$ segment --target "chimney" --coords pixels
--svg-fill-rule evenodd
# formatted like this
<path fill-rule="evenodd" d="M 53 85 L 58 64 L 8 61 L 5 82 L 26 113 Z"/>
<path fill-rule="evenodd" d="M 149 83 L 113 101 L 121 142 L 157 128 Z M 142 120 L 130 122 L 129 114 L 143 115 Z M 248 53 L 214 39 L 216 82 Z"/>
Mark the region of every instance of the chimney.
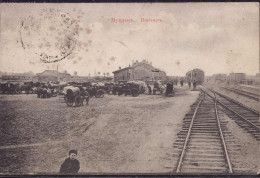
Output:
<path fill-rule="evenodd" d="M 120 65 L 119 67 L 119 71 L 121 69 Z"/>

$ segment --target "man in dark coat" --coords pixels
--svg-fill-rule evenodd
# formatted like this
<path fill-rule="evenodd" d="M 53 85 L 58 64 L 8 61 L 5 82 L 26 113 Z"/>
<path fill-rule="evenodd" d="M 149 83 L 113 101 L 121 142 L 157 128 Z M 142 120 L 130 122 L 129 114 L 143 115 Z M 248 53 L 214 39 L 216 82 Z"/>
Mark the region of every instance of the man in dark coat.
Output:
<path fill-rule="evenodd" d="M 184 81 L 182 79 L 180 82 L 181 86 L 183 86 Z"/>
<path fill-rule="evenodd" d="M 66 159 L 62 164 L 60 168 L 60 173 L 66 173 L 64 174 L 68 173 L 70 174 L 73 173 L 78 173 L 78 172 L 80 168 L 80 164 L 78 160 L 76 158 L 77 154 L 77 150 L 70 150 L 69 153 L 69 158 Z"/>
<path fill-rule="evenodd" d="M 193 86 L 194 91 L 195 90 L 197 85 L 196 81 L 194 79 Z"/>
<path fill-rule="evenodd" d="M 149 94 L 149 96 L 152 92 L 151 86 L 149 85 L 147 85 L 148 90 Z"/>

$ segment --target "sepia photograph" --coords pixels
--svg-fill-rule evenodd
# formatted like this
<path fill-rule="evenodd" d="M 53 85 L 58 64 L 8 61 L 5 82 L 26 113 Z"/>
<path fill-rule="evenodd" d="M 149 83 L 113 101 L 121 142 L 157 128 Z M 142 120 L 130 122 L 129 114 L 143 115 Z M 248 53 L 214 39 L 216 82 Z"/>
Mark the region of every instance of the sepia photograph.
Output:
<path fill-rule="evenodd" d="M 260 88 L 259 43 L 259 2 L 201 2 L 193 3 L 184 3 L 0 3 L 0 167 L 0 176 L 17 175 L 233 175 L 256 175 L 260 173 L 260 139 L 259 100 Z"/>

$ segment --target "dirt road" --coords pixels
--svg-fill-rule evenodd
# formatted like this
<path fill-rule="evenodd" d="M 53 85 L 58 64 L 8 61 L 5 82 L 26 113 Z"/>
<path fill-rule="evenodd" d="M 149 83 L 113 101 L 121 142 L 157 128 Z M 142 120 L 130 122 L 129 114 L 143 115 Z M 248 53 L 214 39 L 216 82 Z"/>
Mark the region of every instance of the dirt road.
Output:
<path fill-rule="evenodd" d="M 1 121 L 0 126 L 0 160 L 0 173 L 57 173 L 61 164 L 66 158 L 70 149 L 77 149 L 80 163 L 80 173 L 167 173 L 173 171 L 175 163 L 177 158 L 173 157 L 173 144 L 177 134 L 181 128 L 182 120 L 184 116 L 189 110 L 189 106 L 195 101 L 198 96 L 198 92 L 194 91 L 188 91 L 186 86 L 185 88 L 178 87 L 175 97 L 165 97 L 158 95 L 141 95 L 137 97 L 106 95 L 103 99 L 91 98 L 89 106 L 77 107 L 70 107 L 58 100 L 58 98 L 40 99 L 33 95 L 4 95 L 0 96 L 0 117 Z"/>

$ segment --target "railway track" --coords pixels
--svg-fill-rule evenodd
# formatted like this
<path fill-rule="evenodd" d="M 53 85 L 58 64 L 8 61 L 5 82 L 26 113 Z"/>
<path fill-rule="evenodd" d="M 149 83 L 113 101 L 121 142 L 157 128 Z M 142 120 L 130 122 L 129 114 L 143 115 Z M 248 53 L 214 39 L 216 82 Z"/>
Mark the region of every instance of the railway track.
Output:
<path fill-rule="evenodd" d="M 259 98 L 259 94 L 254 93 L 242 90 L 235 88 L 231 88 L 223 86 L 217 85 L 215 86 L 217 86 L 224 89 L 238 94 L 254 100 L 259 102 L 260 101 Z M 210 84 L 213 85 L 215 84 Z"/>
<path fill-rule="evenodd" d="M 254 100 L 259 102 L 259 95 L 254 93 L 249 92 L 237 89 L 228 88 L 223 86 L 220 86 L 220 87 L 225 89 L 229 91 L 231 91 L 238 94 Z"/>
<path fill-rule="evenodd" d="M 227 108 L 223 107 L 220 97 L 212 91 L 202 90 L 203 91 L 200 95 L 199 99 L 192 105 L 189 113 L 187 113 L 183 121 L 183 128 L 178 134 L 178 138 L 174 144 L 175 154 L 179 159 L 179 160 L 176 166 L 176 173 L 194 174 L 245 174 L 250 172 L 250 167 L 242 162 L 237 161 L 237 157 L 241 154 L 240 151 L 241 147 L 227 127 L 227 123 L 230 122 L 229 118 L 225 116 L 224 112 L 227 112 Z M 252 130 L 253 126 L 243 119 L 242 119 L 232 112 L 233 113 L 229 113 L 234 120 L 249 133 L 251 133 L 257 140 L 259 137 L 259 131 Z M 240 114 L 244 113 L 240 107 L 241 111 Z M 232 105 L 232 109 L 237 108 Z M 226 101 L 222 101 L 228 105 Z"/>
<path fill-rule="evenodd" d="M 231 98 L 227 97 L 227 96 L 215 91 L 211 90 L 213 92 L 217 95 L 217 99 L 218 103 L 222 106 L 223 112 L 228 115 L 231 119 L 235 120 L 235 121 L 238 125 L 244 129 L 257 139 L 259 142 L 260 138 L 260 124 L 259 119 L 260 115 L 259 112 L 252 109 L 236 101 Z"/>
<path fill-rule="evenodd" d="M 178 134 L 178 138 L 173 146 L 180 151 L 181 151 L 178 164 L 176 169 L 176 173 L 188 173 L 205 174 L 215 173 L 220 174 L 233 173 L 233 170 L 226 143 L 226 139 L 234 148 L 238 148 L 238 145 L 234 145 L 234 141 L 231 134 L 225 126 L 226 121 L 221 121 L 219 116 L 220 114 L 218 110 L 217 103 L 209 95 L 203 94 L 191 107 L 191 111 L 187 114 L 183 121 L 183 126 L 182 131 Z"/>

